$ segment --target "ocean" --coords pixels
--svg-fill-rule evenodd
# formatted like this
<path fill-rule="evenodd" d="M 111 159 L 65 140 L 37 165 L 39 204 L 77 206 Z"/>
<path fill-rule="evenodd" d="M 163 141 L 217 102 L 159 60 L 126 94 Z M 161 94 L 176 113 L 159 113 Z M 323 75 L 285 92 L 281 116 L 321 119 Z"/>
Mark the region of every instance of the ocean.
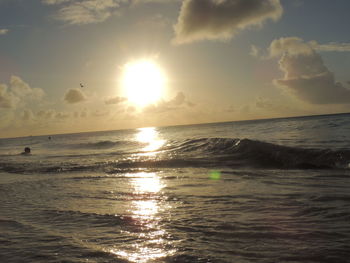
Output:
<path fill-rule="evenodd" d="M 85 133 L 0 139 L 0 262 L 233 262 L 237 263 L 256 262 L 350 262 L 350 114 L 329 115 L 207 124 Z M 20 154 L 25 147 L 31 147 L 31 155 Z"/>

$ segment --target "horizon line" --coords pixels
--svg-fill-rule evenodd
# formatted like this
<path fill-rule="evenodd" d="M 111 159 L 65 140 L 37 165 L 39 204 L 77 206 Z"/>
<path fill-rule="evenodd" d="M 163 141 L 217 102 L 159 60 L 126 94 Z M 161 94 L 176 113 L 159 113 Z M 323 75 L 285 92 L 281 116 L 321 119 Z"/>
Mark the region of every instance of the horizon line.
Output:
<path fill-rule="evenodd" d="M 76 132 L 59 133 L 55 134 L 51 134 L 29 135 L 25 136 L 5 137 L 0 137 L 0 140 L 7 139 L 14 139 L 18 138 L 35 137 L 53 136 L 64 135 L 70 135 L 88 133 L 106 132 L 121 131 L 131 130 L 150 127 L 160 128 L 173 127 L 185 126 L 200 125 L 214 124 L 227 123 L 241 122 L 256 121 L 270 120 L 287 119 L 299 118 L 314 117 L 330 116 L 337 115 L 343 115 L 350 114 L 350 112 L 341 112 L 339 113 L 329 113 L 323 114 L 303 115 L 291 116 L 283 117 L 263 118 L 253 119 L 237 120 L 223 121 L 202 123 L 180 124 L 176 125 L 156 126 L 146 126 L 142 127 L 132 128 L 105 130 L 84 131 Z"/>

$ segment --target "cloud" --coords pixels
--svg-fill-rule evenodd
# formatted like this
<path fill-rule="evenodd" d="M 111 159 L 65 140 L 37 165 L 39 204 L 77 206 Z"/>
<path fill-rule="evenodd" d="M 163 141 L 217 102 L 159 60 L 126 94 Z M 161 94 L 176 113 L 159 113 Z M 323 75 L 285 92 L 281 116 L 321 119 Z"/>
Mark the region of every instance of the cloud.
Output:
<path fill-rule="evenodd" d="M 127 100 L 126 98 L 117 96 L 118 97 L 115 97 L 109 98 L 105 100 L 105 104 L 110 105 L 115 104 L 119 104 L 126 101 Z"/>
<path fill-rule="evenodd" d="M 71 0 L 42 0 L 43 3 L 48 5 L 52 5 L 59 4 L 66 2 L 68 2 Z"/>
<path fill-rule="evenodd" d="M 10 31 L 7 29 L 0 29 L 0 35 L 4 35 L 8 33 Z"/>
<path fill-rule="evenodd" d="M 168 103 L 172 105 L 178 106 L 183 104 L 185 101 L 185 96 L 183 92 L 178 92 L 176 96 L 171 100 Z"/>
<path fill-rule="evenodd" d="M 236 107 L 232 105 L 230 105 L 227 109 L 223 110 L 230 113 L 236 112 Z"/>
<path fill-rule="evenodd" d="M 189 107 L 193 107 L 196 105 L 192 102 L 187 100 L 183 92 L 178 92 L 176 96 L 171 100 L 167 102 L 167 104 L 173 107 L 181 106 L 185 105 Z"/>
<path fill-rule="evenodd" d="M 100 23 L 106 21 L 110 17 L 114 15 L 119 13 L 118 11 L 125 6 L 126 7 L 130 7 L 141 4 L 154 3 L 167 3 L 175 1 L 173 0 L 41 0 L 42 3 L 46 5 L 58 6 L 58 10 L 51 16 L 55 19 L 71 25 L 82 25 L 96 23 Z M 161 20 L 157 19 L 158 23 Z"/>
<path fill-rule="evenodd" d="M 270 113 L 278 114 L 286 116 L 287 115 L 295 109 L 289 107 L 289 106 L 282 102 L 276 101 L 274 101 L 268 98 L 259 96 L 255 100 L 255 108 L 260 111 L 266 111 Z"/>
<path fill-rule="evenodd" d="M 285 38 L 281 38 L 277 40 L 272 41 L 269 48 L 267 53 L 260 48 L 254 45 L 251 45 L 250 55 L 262 59 L 270 59 L 276 57 L 278 57 L 287 51 L 291 55 L 297 55 L 301 54 L 310 55 L 316 51 L 325 52 L 350 52 L 350 43 L 342 43 L 332 42 L 324 44 L 321 44 L 314 40 L 306 42 L 302 39 L 298 37 L 287 37 Z"/>
<path fill-rule="evenodd" d="M 312 55 L 314 52 L 313 48 L 302 39 L 297 37 L 285 37 L 287 38 L 283 38 L 277 39 L 272 41 L 269 48 L 270 57 L 277 57 L 285 53 L 289 53 L 287 54 L 291 56 L 304 55 Z"/>
<path fill-rule="evenodd" d="M 329 52 L 350 52 L 350 43 L 339 43 L 333 42 L 326 44 L 320 44 L 316 41 L 312 41 L 306 42 L 302 39 L 297 37 L 287 37 L 285 38 L 281 38 L 272 42 L 269 49 L 270 55 L 271 57 L 275 57 L 280 55 L 287 51 L 289 54 L 296 55 L 301 53 L 306 54 L 312 54 L 316 51 Z"/>
<path fill-rule="evenodd" d="M 275 39 L 271 44 L 269 50 L 271 57 L 280 57 L 279 64 L 281 70 L 284 74 L 284 78 L 274 80 L 276 85 L 285 88 L 291 92 L 297 97 L 302 100 L 314 104 L 350 104 L 350 90 L 345 88 L 343 84 L 335 81 L 334 75 L 324 64 L 322 57 L 315 50 L 312 42 L 304 42 L 302 39 L 295 37 Z"/>
<path fill-rule="evenodd" d="M 109 115 L 111 113 L 107 110 L 96 110 L 90 114 L 94 117 L 104 117 Z"/>
<path fill-rule="evenodd" d="M 135 4 L 150 3 L 162 3 L 177 2 L 175 1 L 179 2 L 183 0 L 133 0 L 132 2 Z"/>
<path fill-rule="evenodd" d="M 11 92 L 8 92 L 8 88 L 7 87 L 5 84 L 1 84 L 0 87 L 0 108 L 8 108 L 6 109 L 14 108 L 18 100 Z"/>
<path fill-rule="evenodd" d="M 251 45 L 251 49 L 249 54 L 254 57 L 260 57 L 261 49 L 258 47 L 254 45 Z"/>
<path fill-rule="evenodd" d="M 60 7 L 56 13 L 52 16 L 56 19 L 62 21 L 67 24 L 75 25 L 79 25 L 95 23 L 99 23 L 104 21 L 108 19 L 116 10 L 123 3 L 127 3 L 127 0 L 81 0 L 77 1 L 71 0 L 43 0 L 42 3 L 49 5 L 60 5 Z"/>
<path fill-rule="evenodd" d="M 38 88 L 32 88 L 18 76 L 11 76 L 9 86 L 4 84 L 0 84 L 0 108 L 16 108 L 20 102 L 22 106 L 29 100 L 40 100 L 45 94 L 43 90 Z"/>
<path fill-rule="evenodd" d="M 82 90 L 77 88 L 72 88 L 74 89 L 70 89 L 65 93 L 64 98 L 64 99 L 67 103 L 72 104 L 78 103 L 86 100 L 86 97 Z"/>
<path fill-rule="evenodd" d="M 184 0 L 181 9 L 175 29 L 176 36 L 173 43 L 180 44 L 189 43 L 194 41 L 205 40 L 224 40 L 232 38 L 238 31 L 254 26 L 261 26 L 266 20 L 270 19 L 276 21 L 281 17 L 283 10 L 279 0 Z"/>
<path fill-rule="evenodd" d="M 240 113 L 244 114 L 248 114 L 251 113 L 251 106 L 249 105 L 244 105 L 239 108 Z"/>
<path fill-rule="evenodd" d="M 32 88 L 25 82 L 19 77 L 15 76 L 11 76 L 10 82 L 11 88 L 14 94 L 15 94 L 19 97 L 28 97 L 28 96 L 35 99 L 40 99 L 45 95 L 43 90 L 38 88 Z"/>
<path fill-rule="evenodd" d="M 319 51 L 334 52 L 350 52 L 350 43 L 341 43 L 333 42 L 326 44 L 320 44 L 315 41 L 310 41 L 309 43 L 314 49 Z"/>
<path fill-rule="evenodd" d="M 54 118 L 60 120 L 68 119 L 70 116 L 70 114 L 65 112 L 59 112 L 55 113 L 55 114 Z"/>
<path fill-rule="evenodd" d="M 175 97 L 168 101 L 162 101 L 159 103 L 155 105 L 154 104 L 150 105 L 143 110 L 146 112 L 156 113 L 160 113 L 177 110 L 185 106 L 191 107 L 195 106 L 195 104 L 187 100 L 183 92 L 178 92 Z"/>
<path fill-rule="evenodd" d="M 23 121 L 32 121 L 34 120 L 34 116 L 33 112 L 29 109 L 25 109 L 22 113 L 22 116 L 21 117 Z"/>
<path fill-rule="evenodd" d="M 14 112 L 15 111 L 2 111 L 0 115 L 0 132 L 4 129 L 10 127 L 13 123 L 14 117 L 15 119 Z M 0 134 L 2 135 L 1 132 Z"/>
<path fill-rule="evenodd" d="M 44 2 L 42 3 L 49 5 L 54 5 L 61 4 L 65 2 L 69 2 L 71 0 L 43 0 L 40 2 Z"/>
<path fill-rule="evenodd" d="M 36 115 L 38 118 L 43 119 L 50 119 L 54 117 L 55 113 L 55 111 L 51 109 L 47 109 L 49 110 L 40 110 Z"/>
<path fill-rule="evenodd" d="M 127 113 L 132 113 L 136 111 L 136 108 L 133 106 L 128 106 L 126 110 Z"/>

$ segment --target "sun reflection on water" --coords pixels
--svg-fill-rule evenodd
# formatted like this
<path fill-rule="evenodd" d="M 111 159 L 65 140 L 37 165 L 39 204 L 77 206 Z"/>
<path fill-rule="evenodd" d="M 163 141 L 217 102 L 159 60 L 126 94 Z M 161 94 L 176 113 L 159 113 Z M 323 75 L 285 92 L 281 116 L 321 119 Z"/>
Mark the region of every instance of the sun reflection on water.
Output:
<path fill-rule="evenodd" d="M 131 180 L 132 183 L 136 192 L 139 193 L 159 193 L 160 191 L 164 186 L 159 178 L 156 173 L 151 173 L 141 172 L 136 174 L 138 176 L 134 176 Z"/>
<path fill-rule="evenodd" d="M 135 193 L 143 196 L 145 198 L 142 200 L 136 200 L 132 201 L 132 210 L 130 211 L 133 215 L 133 217 L 139 219 L 143 219 L 145 223 L 155 221 L 156 215 L 159 211 L 160 208 L 159 205 L 158 195 L 163 187 L 159 177 L 154 173 L 148 173 L 142 172 L 137 174 L 137 177 L 133 177 L 131 180 L 135 190 Z"/>
<path fill-rule="evenodd" d="M 164 139 L 160 139 L 159 136 L 159 132 L 153 127 L 150 127 L 146 128 L 142 128 L 138 129 L 139 133 L 136 136 L 136 140 L 139 142 L 148 144 L 141 150 L 148 152 L 150 152 L 155 151 L 159 149 L 164 145 L 166 141 Z"/>
<path fill-rule="evenodd" d="M 155 173 L 140 172 L 140 173 L 126 175 L 130 178 L 131 185 L 134 190 L 133 194 L 137 197 L 131 201 L 129 211 L 131 216 L 140 227 L 142 229 L 135 233 L 130 231 L 129 234 L 137 236 L 137 240 L 130 246 L 126 247 L 126 249 L 111 249 L 111 253 L 132 262 L 136 262 L 145 263 L 159 259 L 173 254 L 175 251 L 169 248 L 169 241 L 165 239 L 167 233 L 160 223 L 161 217 L 160 213 L 165 211 L 168 207 L 164 206 L 164 201 L 161 194 L 161 190 L 165 186 L 157 174 Z"/>

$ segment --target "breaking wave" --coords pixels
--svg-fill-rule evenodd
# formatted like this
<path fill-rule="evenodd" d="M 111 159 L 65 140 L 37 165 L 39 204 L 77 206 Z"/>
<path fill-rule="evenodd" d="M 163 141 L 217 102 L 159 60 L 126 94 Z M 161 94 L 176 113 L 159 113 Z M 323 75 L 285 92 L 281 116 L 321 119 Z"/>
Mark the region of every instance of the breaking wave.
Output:
<path fill-rule="evenodd" d="M 0 157 L 0 170 L 8 172 L 23 173 L 34 173 L 32 172 L 44 173 L 78 171 L 97 171 L 112 172 L 119 169 L 140 168 L 175 168 L 187 167 L 222 168 L 226 167 L 235 169 L 244 168 L 275 169 L 348 169 L 350 161 L 350 150 L 315 149 L 292 147 L 265 142 L 247 139 L 215 138 L 202 138 L 198 139 L 191 139 L 180 141 L 173 141 L 168 143 L 154 153 L 150 152 L 146 153 L 135 150 L 132 154 L 128 151 L 118 155 L 112 153 L 104 155 L 98 154 L 90 154 L 88 158 L 83 156 L 74 159 L 74 162 L 67 154 L 67 158 L 60 157 L 60 162 L 48 158 L 46 162 L 41 161 L 38 163 L 33 160 L 24 162 L 18 161 L 7 162 L 5 157 Z M 116 143 L 109 141 L 85 144 L 84 147 L 114 147 L 113 151 L 118 147 Z"/>

